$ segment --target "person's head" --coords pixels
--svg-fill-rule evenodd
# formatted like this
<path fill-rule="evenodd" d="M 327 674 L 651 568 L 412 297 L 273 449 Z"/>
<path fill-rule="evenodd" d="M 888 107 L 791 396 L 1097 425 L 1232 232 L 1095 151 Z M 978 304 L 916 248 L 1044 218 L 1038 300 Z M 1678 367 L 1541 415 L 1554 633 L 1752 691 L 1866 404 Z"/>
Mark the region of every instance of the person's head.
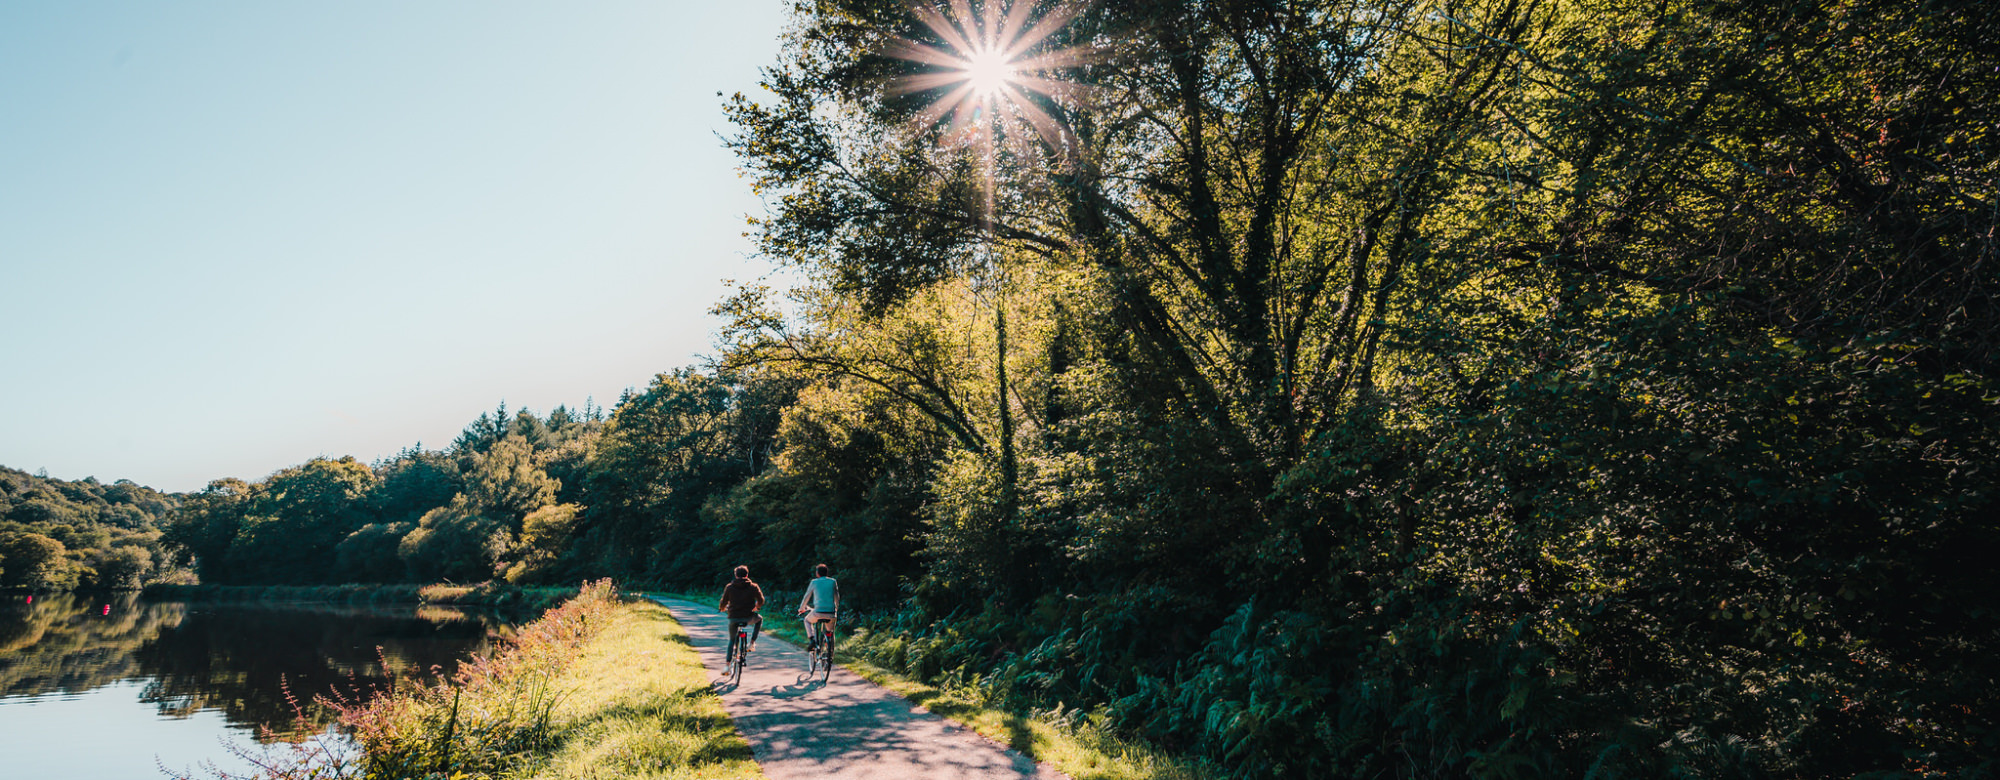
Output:
<path fill-rule="evenodd" d="M 749 580 L 749 574 L 747 565 L 739 565 L 734 568 L 734 578 L 738 580 Z"/>
<path fill-rule="evenodd" d="M 829 566 L 823 563 L 815 565 L 815 576 L 820 577 L 825 577 L 829 576 L 830 570 Z"/>

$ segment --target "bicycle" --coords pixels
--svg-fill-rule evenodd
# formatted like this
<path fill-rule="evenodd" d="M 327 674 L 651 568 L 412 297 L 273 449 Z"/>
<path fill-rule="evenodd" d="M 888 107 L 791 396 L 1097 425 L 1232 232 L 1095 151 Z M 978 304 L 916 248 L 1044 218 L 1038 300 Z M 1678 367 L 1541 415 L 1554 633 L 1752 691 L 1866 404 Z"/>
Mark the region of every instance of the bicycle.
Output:
<path fill-rule="evenodd" d="M 725 672 L 724 679 L 734 685 L 740 684 L 742 674 L 747 664 L 747 657 L 750 647 L 751 625 L 747 622 L 735 624 L 725 659 Z"/>
<path fill-rule="evenodd" d="M 815 674 L 820 677 L 821 682 L 826 682 L 830 677 L 830 671 L 833 665 L 833 651 L 835 640 L 835 620 L 815 621 L 808 625 L 808 643 L 806 679 L 811 679 Z"/>

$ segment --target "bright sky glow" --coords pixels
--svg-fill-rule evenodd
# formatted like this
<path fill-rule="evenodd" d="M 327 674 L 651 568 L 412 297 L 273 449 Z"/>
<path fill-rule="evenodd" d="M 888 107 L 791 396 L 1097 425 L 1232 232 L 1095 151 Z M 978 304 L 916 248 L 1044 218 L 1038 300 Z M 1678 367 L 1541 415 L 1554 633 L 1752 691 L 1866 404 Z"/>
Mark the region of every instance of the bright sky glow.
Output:
<path fill-rule="evenodd" d="M 1087 62 L 1097 54 L 1085 46 L 1043 51 L 1039 46 L 1085 8 L 1084 2 L 1050 3 L 1038 14 L 1035 0 L 1005 3 L 998 0 L 977 4 L 964 0 L 954 0 L 947 8 L 948 14 L 926 5 L 915 6 L 912 13 L 944 43 L 942 47 L 912 40 L 893 40 L 887 50 L 888 55 L 945 69 L 902 79 L 891 91 L 902 94 L 945 90 L 918 119 L 919 125 L 932 125 L 949 119 L 948 137 L 961 137 L 969 133 L 990 152 L 996 126 L 1029 125 L 1051 145 L 1061 145 L 1062 126 L 1028 98 L 1029 91 L 1056 98 L 1075 88 L 1050 73 Z"/>
<path fill-rule="evenodd" d="M 982 50 L 968 57 L 965 76 L 975 95 L 985 98 L 989 98 L 1009 84 L 1015 76 L 1015 68 L 1006 58 L 1004 52 L 992 50 Z"/>
<path fill-rule="evenodd" d="M 197 490 L 216 477 L 256 478 L 319 455 L 380 459 L 414 443 L 443 448 L 475 416 L 505 401 L 511 409 L 614 404 L 620 393 L 710 351 L 715 323 L 705 310 L 726 294 L 722 279 L 753 280 L 769 272 L 743 236 L 745 215 L 762 211 L 717 135 L 729 131 L 717 92 L 757 93 L 757 68 L 776 63 L 784 1 L 610 0 L 580 4 L 478 0 L 168 3 L 164 2 L 0 2 L 0 380 L 0 464 L 65 479 L 131 480 L 169 491 Z"/>

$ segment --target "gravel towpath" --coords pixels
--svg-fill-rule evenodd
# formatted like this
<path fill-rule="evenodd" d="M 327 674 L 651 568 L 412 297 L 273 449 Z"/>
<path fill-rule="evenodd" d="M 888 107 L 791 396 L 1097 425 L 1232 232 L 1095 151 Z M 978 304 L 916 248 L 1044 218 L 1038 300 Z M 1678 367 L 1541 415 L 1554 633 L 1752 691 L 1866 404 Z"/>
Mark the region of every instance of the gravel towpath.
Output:
<path fill-rule="evenodd" d="M 844 669 L 835 669 L 826 683 L 802 680 L 806 661 L 803 649 L 765 634 L 752 654 L 739 686 L 716 682 L 723 704 L 769 780 L 975 780 L 1028 778 L 1066 780 L 1063 774 L 920 708 L 911 702 Z M 721 680 L 726 646 L 726 618 L 711 606 L 672 599 L 654 599 L 668 608 L 686 631 L 713 680 Z M 773 612 L 765 620 L 782 619 Z"/>

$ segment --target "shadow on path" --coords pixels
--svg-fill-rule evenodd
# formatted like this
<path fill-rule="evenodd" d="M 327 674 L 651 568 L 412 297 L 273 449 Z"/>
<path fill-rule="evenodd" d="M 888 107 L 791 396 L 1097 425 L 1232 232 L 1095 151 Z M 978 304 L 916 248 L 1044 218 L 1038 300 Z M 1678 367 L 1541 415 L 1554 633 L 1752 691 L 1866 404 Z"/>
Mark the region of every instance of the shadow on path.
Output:
<path fill-rule="evenodd" d="M 904 780 L 977 780 L 1009 778 L 1064 778 L 1060 773 L 912 704 L 908 700 L 837 667 L 826 683 L 803 679 L 807 659 L 804 650 L 766 634 L 751 654 L 740 685 L 730 686 L 720 678 L 726 641 L 726 618 L 711 608 L 685 601 L 655 598 L 680 622 L 713 678 L 724 705 L 770 780 L 817 778 Z"/>

